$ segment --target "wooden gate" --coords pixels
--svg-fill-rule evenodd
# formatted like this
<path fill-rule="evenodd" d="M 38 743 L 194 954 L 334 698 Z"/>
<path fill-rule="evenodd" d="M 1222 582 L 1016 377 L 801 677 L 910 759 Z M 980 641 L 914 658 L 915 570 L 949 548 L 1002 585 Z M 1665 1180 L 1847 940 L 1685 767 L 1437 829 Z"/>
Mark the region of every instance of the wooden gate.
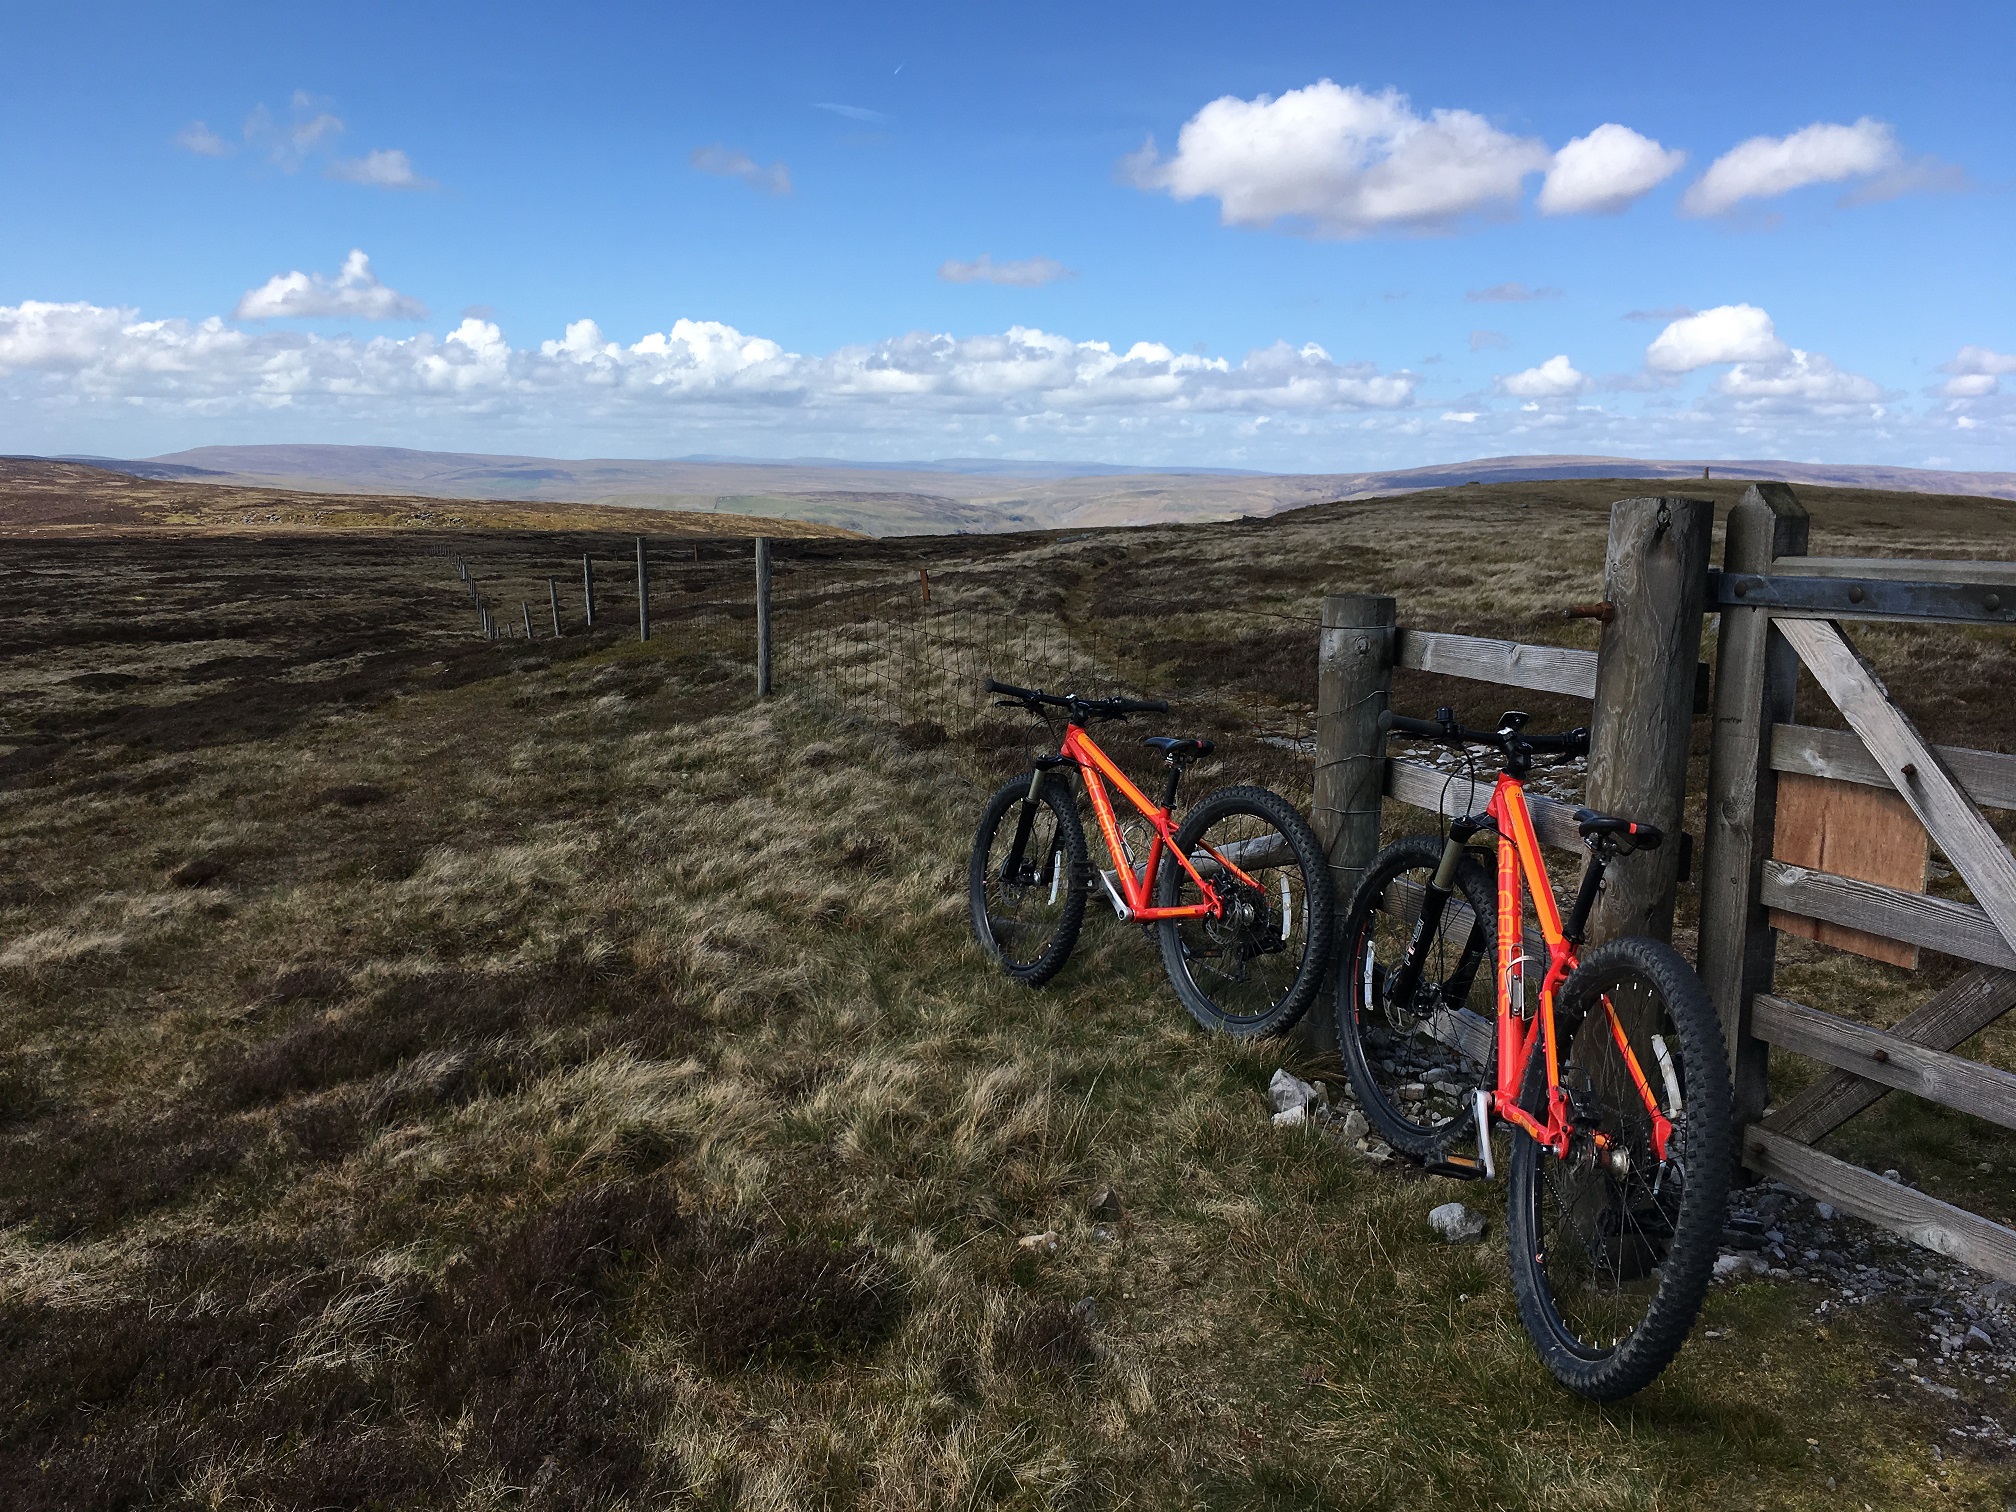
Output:
<path fill-rule="evenodd" d="M 2016 808 L 2016 756 L 1931 745 L 1915 728 L 1841 629 L 1842 622 L 1877 620 L 2016 626 L 2016 563 L 1808 557 L 1806 514 L 1785 484 L 1751 487 L 1729 518 L 1722 571 L 1709 579 L 1709 608 L 1722 612 L 1701 888 L 1700 968 L 1730 1041 L 1744 1164 L 2000 1278 L 2016 1281 L 2016 1231 L 1818 1150 L 1815 1142 L 1896 1088 L 2016 1129 L 2016 1076 L 1950 1052 L 2016 1005 L 2016 862 L 1980 808 Z M 1969 904 L 1774 858 L 1782 773 L 1887 791 L 1901 798 L 1977 900 Z M 1777 927 L 1805 919 L 1969 960 L 1973 969 L 1885 1031 L 1777 995 L 1773 983 Z M 1769 1114 L 1768 1052 L 1774 1044 L 1837 1068 Z M 1798 725 L 1793 704 L 1802 665 L 1844 717 L 1848 731 Z"/>

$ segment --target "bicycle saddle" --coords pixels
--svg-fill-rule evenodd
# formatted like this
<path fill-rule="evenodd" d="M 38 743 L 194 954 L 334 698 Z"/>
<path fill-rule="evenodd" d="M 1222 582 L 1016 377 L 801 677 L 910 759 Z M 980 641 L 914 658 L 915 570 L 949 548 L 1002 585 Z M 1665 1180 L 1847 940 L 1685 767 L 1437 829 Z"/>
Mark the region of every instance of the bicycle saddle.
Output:
<path fill-rule="evenodd" d="M 1169 760 L 1185 760 L 1210 756 L 1215 748 L 1213 741 L 1207 738 L 1184 738 L 1164 736 L 1145 737 L 1141 744 L 1160 750 Z"/>
<path fill-rule="evenodd" d="M 1575 818 L 1581 835 L 1586 839 L 1599 835 L 1615 836 L 1630 850 L 1650 850 L 1658 848 L 1663 838 L 1662 832 L 1653 826 L 1601 814 L 1587 807 L 1576 809 Z"/>

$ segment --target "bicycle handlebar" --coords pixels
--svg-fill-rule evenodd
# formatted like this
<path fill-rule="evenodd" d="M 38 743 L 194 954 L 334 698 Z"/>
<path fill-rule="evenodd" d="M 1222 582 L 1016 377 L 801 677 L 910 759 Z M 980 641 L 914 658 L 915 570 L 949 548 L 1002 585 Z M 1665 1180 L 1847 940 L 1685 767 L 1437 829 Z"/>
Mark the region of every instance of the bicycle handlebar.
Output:
<path fill-rule="evenodd" d="M 1589 752 L 1589 734 L 1586 728 L 1579 728 L 1561 735 L 1526 735 L 1519 732 L 1526 716 L 1508 713 L 1504 726 L 1496 731 L 1479 731 L 1462 727 L 1451 717 L 1434 720 L 1416 719 L 1386 711 L 1379 716 L 1381 731 L 1393 731 L 1447 745 L 1476 744 L 1511 753 L 1516 750 L 1531 755 L 1584 756 Z"/>
<path fill-rule="evenodd" d="M 985 680 L 983 691 L 1005 695 L 1001 706 L 1022 705 L 1034 713 L 1046 706 L 1066 710 L 1075 718 L 1122 719 L 1133 713 L 1167 713 L 1170 705 L 1164 700 L 1140 700 L 1117 697 L 1097 700 L 1074 695 L 1056 695 L 1001 683 L 990 677 Z"/>

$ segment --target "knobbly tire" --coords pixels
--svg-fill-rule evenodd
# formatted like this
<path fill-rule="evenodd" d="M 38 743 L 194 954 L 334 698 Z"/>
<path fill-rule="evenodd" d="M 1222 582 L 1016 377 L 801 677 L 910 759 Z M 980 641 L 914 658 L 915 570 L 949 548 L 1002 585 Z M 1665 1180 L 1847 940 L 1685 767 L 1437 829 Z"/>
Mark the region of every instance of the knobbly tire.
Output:
<path fill-rule="evenodd" d="M 1158 927 L 1164 967 L 1182 1004 L 1204 1027 L 1248 1040 L 1283 1033 L 1303 1016 L 1319 991 L 1333 939 L 1334 894 L 1326 857 L 1315 835 L 1293 803 L 1270 791 L 1252 785 L 1213 790 L 1190 809 L 1176 835 L 1176 845 L 1209 879 L 1215 863 L 1196 862 L 1206 841 L 1261 885 L 1255 890 L 1233 882 L 1233 905 L 1226 918 L 1162 921 Z M 1201 899 L 1195 883 L 1174 858 L 1164 858 L 1158 872 L 1156 904 L 1180 907 Z"/>
<path fill-rule="evenodd" d="M 1389 891 L 1413 888 L 1415 901 L 1441 865 L 1445 842 L 1430 835 L 1400 840 L 1381 851 L 1355 891 L 1343 923 L 1335 1003 L 1338 1046 L 1352 1089 L 1374 1130 L 1399 1152 L 1416 1160 L 1434 1161 L 1476 1134 L 1468 1097 L 1473 1088 L 1495 1082 L 1495 883 L 1476 854 L 1464 854 L 1437 938 L 1430 946 L 1418 986 L 1407 1003 L 1392 1002 L 1388 986 L 1409 945 L 1417 912 L 1388 912 Z M 1482 1018 L 1485 1052 L 1479 1060 L 1428 1032 L 1437 1012 L 1467 1008 Z"/>
<path fill-rule="evenodd" d="M 1034 988 L 1050 980 L 1067 962 L 1082 927 L 1090 873 L 1087 843 L 1068 775 L 1046 772 L 1032 813 L 1021 856 L 1010 871 L 1011 856 L 1029 799 L 1031 779 L 1027 773 L 1003 785 L 988 801 L 979 824 L 969 864 L 969 895 L 972 929 L 980 945 L 1014 979 Z"/>
<path fill-rule="evenodd" d="M 1620 1399 L 1648 1385 L 1680 1350 L 1706 1297 L 1725 1213 L 1731 1164 L 1731 1096 L 1723 1039 L 1705 988 L 1677 951 L 1662 942 L 1628 937 L 1592 949 L 1563 985 L 1555 1010 L 1562 1088 L 1581 1101 L 1585 1126 L 1600 1128 L 1630 1154 L 1625 1175 L 1580 1138 L 1565 1161 L 1514 1128 L 1510 1167 L 1508 1239 L 1513 1284 L 1522 1322 L 1549 1370 L 1570 1390 L 1599 1402 Z M 1670 1092 L 1650 1040 L 1655 1032 L 1665 1039 L 1683 1104 L 1662 1174 L 1650 1147 L 1650 1118 L 1630 1081 L 1602 1003 L 1608 997 L 1663 1109 L 1672 1117 Z M 1535 1064 L 1521 1098 L 1526 1111 L 1544 1117 L 1545 1069 Z"/>

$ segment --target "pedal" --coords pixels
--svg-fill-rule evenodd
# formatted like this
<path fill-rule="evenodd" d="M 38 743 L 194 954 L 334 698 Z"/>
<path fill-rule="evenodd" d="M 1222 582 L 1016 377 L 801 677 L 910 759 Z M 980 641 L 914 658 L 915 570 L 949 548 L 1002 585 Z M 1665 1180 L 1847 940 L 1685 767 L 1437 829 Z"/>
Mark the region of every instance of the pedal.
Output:
<path fill-rule="evenodd" d="M 1482 1162 L 1465 1155 L 1451 1153 L 1445 1155 L 1442 1159 L 1425 1163 L 1423 1168 L 1427 1174 L 1458 1180 L 1485 1180 L 1491 1174 Z"/>

